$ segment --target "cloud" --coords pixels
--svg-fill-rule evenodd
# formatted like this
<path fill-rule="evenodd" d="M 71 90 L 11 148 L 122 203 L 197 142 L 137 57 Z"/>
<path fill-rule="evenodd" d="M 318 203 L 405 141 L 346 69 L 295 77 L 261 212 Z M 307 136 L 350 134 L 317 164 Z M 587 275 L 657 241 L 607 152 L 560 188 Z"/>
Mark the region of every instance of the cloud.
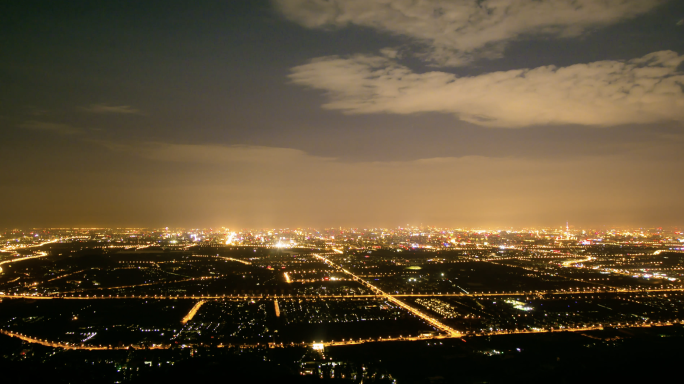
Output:
<path fill-rule="evenodd" d="M 292 68 L 289 78 L 296 84 L 325 91 L 329 101 L 322 107 L 351 114 L 387 113 L 402 114 L 437 112 L 454 114 L 463 121 L 491 127 L 519 127 L 554 124 L 572 124 L 606 126 L 634 123 L 651 123 L 667 121 L 684 121 L 684 75 L 676 69 L 684 61 L 684 57 L 672 51 L 661 51 L 628 61 L 602 61 L 559 68 L 552 66 L 489 73 L 470 77 L 461 77 L 445 72 L 430 72 L 418 74 L 386 57 L 357 55 L 345 58 L 334 56 L 314 59 L 310 63 Z"/>
<path fill-rule="evenodd" d="M 139 110 L 127 105 L 119 105 L 97 104 L 93 104 L 87 107 L 81 107 L 82 110 L 93 113 L 106 114 L 138 114 L 142 113 Z"/>
<path fill-rule="evenodd" d="M 336 0 L 274 0 L 275 7 L 287 18 L 309 28 L 342 28 L 352 24 L 395 35 L 406 36 L 429 47 L 421 55 L 437 64 L 449 66 L 465 65 L 479 58 L 500 58 L 507 41 L 537 35 L 566 38 L 579 36 L 594 28 L 613 24 L 648 12 L 666 0 L 551 0 L 541 1 L 519 0 Z"/>
<path fill-rule="evenodd" d="M 27 121 L 19 125 L 22 128 L 32 130 L 48 132 L 67 135 L 82 133 L 82 129 L 74 127 L 68 124 L 38 121 Z"/>
<path fill-rule="evenodd" d="M 684 25 L 684 19 L 682 19 L 678 21 L 677 24 L 679 26 L 680 26 Z"/>

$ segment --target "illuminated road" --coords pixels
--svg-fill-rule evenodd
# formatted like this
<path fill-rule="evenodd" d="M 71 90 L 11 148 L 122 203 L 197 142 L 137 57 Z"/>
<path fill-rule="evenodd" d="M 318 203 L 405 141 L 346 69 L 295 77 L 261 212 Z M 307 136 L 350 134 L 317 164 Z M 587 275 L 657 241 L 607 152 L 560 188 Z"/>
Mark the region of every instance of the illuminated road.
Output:
<path fill-rule="evenodd" d="M 138 284 L 121 286 L 109 287 L 100 287 L 88 288 L 71 291 L 64 291 L 59 294 L 70 294 L 83 293 L 87 291 L 116 289 L 133 288 L 138 287 L 159 285 L 180 283 L 193 281 L 198 280 L 202 280 L 217 279 L 222 276 L 203 276 L 201 277 L 194 277 L 185 279 L 173 280 L 165 280 L 148 283 L 144 283 Z"/>
<path fill-rule="evenodd" d="M 247 265 L 251 265 L 251 262 L 244 260 L 227 257 L 220 256 L 216 255 L 217 256 L 212 256 L 214 257 L 229 261 L 233 261 L 241 263 Z"/>
<path fill-rule="evenodd" d="M 378 295 L 379 295 L 396 305 L 401 307 L 413 314 L 421 318 L 428 323 L 443 332 L 446 332 L 449 336 L 454 337 L 460 336 L 460 332 L 442 323 L 436 319 L 417 309 L 407 304 L 387 293 L 363 279 L 362 279 L 351 272 L 334 263 L 325 257 L 318 254 L 313 254 L 313 255 L 327 264 L 351 276 L 354 280 L 359 282 L 369 288 Z"/>
<path fill-rule="evenodd" d="M 322 342 L 323 346 L 336 346 L 361 344 L 369 342 L 404 341 L 411 341 L 458 338 L 463 335 L 454 335 L 450 336 L 444 335 L 432 335 L 434 336 L 421 335 L 421 336 L 376 338 L 371 338 L 365 339 Z M 555 332 L 581 332 L 599 330 L 603 330 L 605 326 L 603 325 L 572 328 L 531 329 L 519 330 L 510 330 L 471 334 L 468 336 L 473 336 L 477 337 L 482 336 L 522 334 L 554 333 Z M 660 322 L 658 323 L 632 324 L 624 326 L 628 328 L 647 328 L 663 326 L 670 326 L 679 323 L 675 322 Z M 614 325 L 606 325 L 611 327 Z"/>
<path fill-rule="evenodd" d="M 201 300 L 195 304 L 188 313 L 181 321 L 182 324 L 185 324 L 192 319 L 201 307 L 206 301 L 205 300 Z"/>
<path fill-rule="evenodd" d="M 49 282 L 64 278 L 72 275 L 84 272 L 89 270 L 90 268 L 86 269 L 85 269 L 69 273 L 62 275 L 46 280 L 46 282 Z"/>
<path fill-rule="evenodd" d="M 10 245 L 0 248 L 0 252 L 14 252 L 19 249 L 27 249 L 40 247 L 45 245 L 63 241 L 66 240 L 78 239 L 83 238 L 80 236 L 73 236 L 75 237 L 70 237 L 55 239 L 43 242 L 38 244 L 17 246 L 15 245 Z M 26 260 L 48 256 L 48 252 L 39 251 L 36 255 L 13 259 L 0 262 L 0 265 L 21 261 Z M 2 273 L 2 267 L 0 267 L 0 273 Z"/>
<path fill-rule="evenodd" d="M 41 339 L 18 333 L 0 329 L 0 334 L 21 339 L 26 342 L 32 343 L 55 348 L 61 348 L 71 350 L 116 350 L 139 349 L 169 349 L 177 346 L 166 344 L 154 344 L 151 346 L 139 346 L 135 345 L 123 346 L 118 346 L 86 345 L 78 343 L 57 342 Z M 338 341 L 324 341 L 320 343 L 326 346 L 334 346 L 355 345 L 372 342 L 407 341 L 414 341 L 457 338 L 463 337 L 461 334 L 449 335 L 428 335 L 400 337 L 384 337 L 361 339 L 354 339 Z M 595 325 L 591 326 L 574 328 L 560 328 L 525 330 L 516 330 L 480 333 L 468 335 L 476 337 L 496 335 L 529 334 L 563 332 L 581 332 L 597 330 L 601 330 L 607 325 Z M 268 345 L 271 348 L 280 348 L 294 345 L 303 346 L 307 345 L 303 343 L 277 344 L 269 343 L 267 344 L 220 344 L 216 347 L 242 347 L 251 348 Z M 626 328 L 647 328 L 665 326 L 669 326 L 680 323 L 674 322 L 659 322 L 653 323 L 633 324 L 625 325 Z M 193 345 L 185 345 L 181 347 L 193 347 Z M 613 326 L 615 325 L 609 324 L 607 326 Z"/>
<path fill-rule="evenodd" d="M 570 267 L 576 265 L 574 264 L 583 263 L 595 259 L 594 257 L 588 256 L 586 257 L 581 259 L 577 259 L 564 261 L 561 263 L 563 267 Z"/>
<path fill-rule="evenodd" d="M 86 350 L 105 350 L 109 347 L 103 347 L 87 346 L 69 343 L 55 342 L 36 338 L 29 336 L 0 329 L 0 333 L 11 337 L 18 338 L 26 342 L 43 345 L 48 347 L 61 348 L 73 350 L 77 349 Z M 119 349 L 118 347 L 113 349 Z"/>
<path fill-rule="evenodd" d="M 92 295 L 80 294 L 43 296 L 34 294 L 0 294 L 0 299 L 26 298 L 35 299 L 156 299 L 165 300 L 188 299 L 194 300 L 209 299 L 332 299 L 381 298 L 388 299 L 388 297 L 396 298 L 405 297 L 479 297 L 544 296 L 601 294 L 632 293 L 671 293 L 684 292 L 684 288 L 670 289 L 614 289 L 546 292 L 542 291 L 485 293 L 428 293 L 394 294 L 390 295 L 370 285 L 368 287 L 374 290 L 375 294 L 335 295 L 295 294 L 234 294 L 212 295 L 106 295 Z"/>
<path fill-rule="evenodd" d="M 68 237 L 55 239 L 42 242 L 37 244 L 27 245 L 8 245 L 0 249 L 1 252 L 13 252 L 19 249 L 23 249 L 40 247 L 45 245 L 54 243 L 59 242 L 64 240 L 81 239 L 81 236 L 74 236 L 72 237 Z"/>
<path fill-rule="evenodd" d="M 158 345 L 146 346 L 127 346 L 123 347 L 117 346 L 99 346 L 62 342 L 57 342 L 36 338 L 22 334 L 0 329 L 0 333 L 10 337 L 18 338 L 26 342 L 32 343 L 55 348 L 61 348 L 69 350 L 114 350 L 137 349 L 167 349 L 171 346 Z"/>
<path fill-rule="evenodd" d="M 80 236 L 75 236 L 71 237 L 61 238 L 42 242 L 38 244 L 17 246 L 13 245 L 9 245 L 4 247 L 0 249 L 0 252 L 14 252 L 19 249 L 27 249 L 40 247 L 45 245 L 63 241 L 67 240 L 78 239 L 83 238 Z M 38 251 L 36 255 L 13 259 L 0 262 L 0 265 L 7 264 L 20 261 L 44 257 L 48 256 L 48 253 L 43 251 Z M 0 273 L 4 272 L 3 271 L 2 267 L 0 267 Z"/>
<path fill-rule="evenodd" d="M 48 253 L 41 251 L 36 254 L 36 255 L 19 258 L 17 258 L 0 262 L 0 273 L 4 272 L 1 266 L 1 265 L 27 260 L 38 258 L 40 258 L 48 256 Z"/>

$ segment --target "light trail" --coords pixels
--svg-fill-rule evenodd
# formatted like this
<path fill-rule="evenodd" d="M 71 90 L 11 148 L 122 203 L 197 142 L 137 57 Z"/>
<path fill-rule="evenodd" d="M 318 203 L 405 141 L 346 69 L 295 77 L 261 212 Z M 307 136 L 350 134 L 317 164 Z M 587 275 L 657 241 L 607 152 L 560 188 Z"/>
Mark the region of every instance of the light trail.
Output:
<path fill-rule="evenodd" d="M 291 280 L 287 272 L 284 272 L 284 276 L 287 283 L 291 283 Z"/>
<path fill-rule="evenodd" d="M 278 301 L 279 300 L 275 299 L 274 302 L 275 313 L 276 317 L 280 317 L 280 311 Z"/>
<path fill-rule="evenodd" d="M 200 308 L 206 301 L 205 300 L 201 300 L 195 304 L 188 313 L 181 321 L 182 324 L 185 324 L 191 320 L 196 314 Z"/>

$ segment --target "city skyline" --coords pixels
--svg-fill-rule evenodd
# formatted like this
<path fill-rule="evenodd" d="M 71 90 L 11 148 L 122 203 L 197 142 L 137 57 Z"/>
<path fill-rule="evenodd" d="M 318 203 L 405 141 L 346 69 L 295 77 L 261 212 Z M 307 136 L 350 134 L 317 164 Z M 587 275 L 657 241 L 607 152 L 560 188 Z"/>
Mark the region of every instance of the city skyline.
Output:
<path fill-rule="evenodd" d="M 457 2 L 266 0 L 245 2 L 177 1 L 101 4 L 81 0 L 62 4 L 45 1 L 6 4 L 0 18 L 0 36 L 10 54 L 0 65 L 0 122 L 4 134 L 0 156 L 0 227 L 212 227 L 249 228 L 438 226 L 449 227 L 560 227 L 567 222 L 581 227 L 681 227 L 684 206 L 681 202 L 684 131 L 684 4 L 673 0 Z"/>
<path fill-rule="evenodd" d="M 51 380 L 63 382 L 174 382 L 180 376 L 242 376 L 251 381 L 313 382 L 319 379 L 337 379 L 347 383 L 502 382 L 535 382 L 590 381 L 600 374 L 621 381 L 658 372 L 674 372 L 684 330 L 681 314 L 684 297 L 684 231 L 676 228 L 594 229 L 572 228 L 567 224 L 547 229 L 497 230 L 421 227 L 233 230 L 229 228 L 190 229 L 170 228 L 55 228 L 0 231 L 0 327 L 3 372 L 36 381 L 48 371 Z M 197 373 L 197 365 L 215 368 Z"/>

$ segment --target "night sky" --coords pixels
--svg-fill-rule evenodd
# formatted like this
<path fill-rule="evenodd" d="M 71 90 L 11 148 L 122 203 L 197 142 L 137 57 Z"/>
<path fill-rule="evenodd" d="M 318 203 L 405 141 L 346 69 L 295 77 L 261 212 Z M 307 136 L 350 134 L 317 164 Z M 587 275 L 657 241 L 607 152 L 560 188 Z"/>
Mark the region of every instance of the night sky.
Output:
<path fill-rule="evenodd" d="M 0 227 L 97 226 L 271 227 L 428 225 L 460 227 L 561 226 L 682 226 L 684 217 L 684 0 L 424 0 L 36 1 L 1 1 L 0 7 Z"/>

